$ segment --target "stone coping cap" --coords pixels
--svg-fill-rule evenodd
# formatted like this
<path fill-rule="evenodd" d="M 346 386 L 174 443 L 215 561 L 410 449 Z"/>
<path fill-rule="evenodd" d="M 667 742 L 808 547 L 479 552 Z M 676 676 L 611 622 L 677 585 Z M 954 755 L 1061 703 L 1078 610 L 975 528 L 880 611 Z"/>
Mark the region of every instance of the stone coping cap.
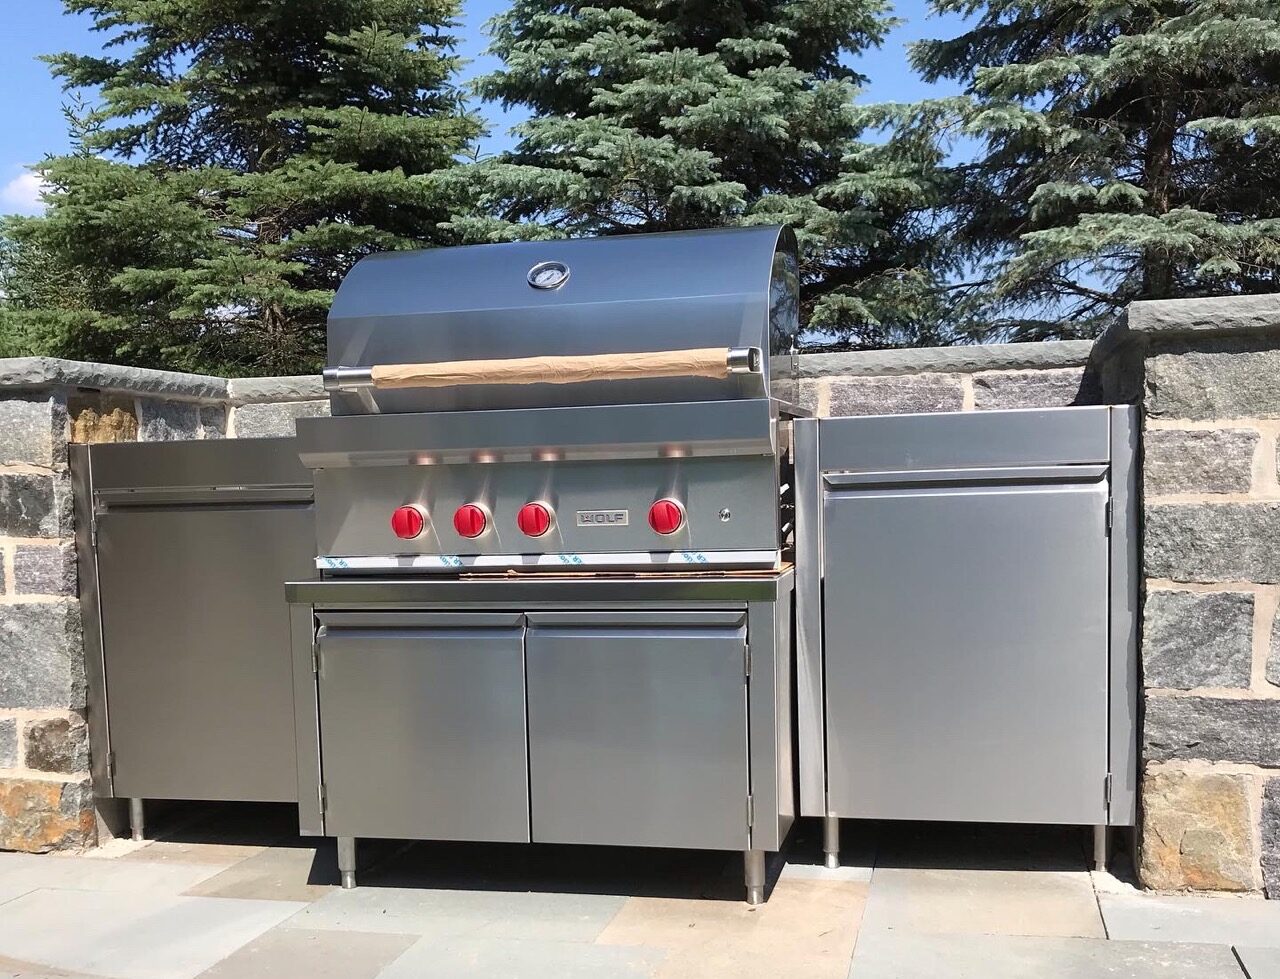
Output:
<path fill-rule="evenodd" d="M 1228 335 L 1253 335 L 1270 332 L 1280 332 L 1280 293 L 1251 296 L 1236 296 L 1184 299 L 1135 301 L 1128 306 L 1123 317 L 1105 330 L 1095 343 L 1092 360 L 1098 364 L 1134 345 L 1145 346 L 1152 342 L 1199 337 L 1203 338 Z"/>
<path fill-rule="evenodd" d="M 75 387 L 188 401 L 245 403 L 313 400 L 326 398 L 320 376 L 279 377 L 228 379 L 223 377 L 42 357 L 0 358 L 0 390 L 57 387 Z"/>
<path fill-rule="evenodd" d="M 1094 342 L 1090 340 L 1056 341 L 900 349 L 831 353 L 801 354 L 801 378 L 914 374 L 932 372 L 971 373 L 992 370 L 1038 369 L 1084 366 L 1089 359 Z"/>
<path fill-rule="evenodd" d="M 1205 335 L 1249 332 L 1280 331 L 1280 293 L 1258 295 L 1147 301 L 1136 301 L 1129 305 L 1125 319 L 1128 332 L 1158 339 L 1191 335 Z"/>
<path fill-rule="evenodd" d="M 232 378 L 227 383 L 229 400 L 235 404 L 316 400 L 329 398 L 323 387 L 322 378 L 318 375 L 301 375 L 251 378 Z"/>

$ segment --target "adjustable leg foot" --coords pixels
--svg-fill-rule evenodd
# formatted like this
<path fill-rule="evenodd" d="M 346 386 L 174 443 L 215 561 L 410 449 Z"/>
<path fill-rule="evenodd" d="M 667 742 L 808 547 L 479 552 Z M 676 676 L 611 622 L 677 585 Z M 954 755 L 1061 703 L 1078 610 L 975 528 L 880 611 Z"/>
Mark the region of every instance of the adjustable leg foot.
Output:
<path fill-rule="evenodd" d="M 144 801 L 140 798 L 129 798 L 129 818 L 132 841 L 143 841 L 145 837 L 144 808 Z"/>
<path fill-rule="evenodd" d="M 1094 871 L 1101 872 L 1106 871 L 1109 847 L 1109 827 L 1105 825 L 1098 825 L 1093 828 L 1093 855 Z"/>
<path fill-rule="evenodd" d="M 840 845 L 840 829 L 838 816 L 831 814 L 824 816 L 823 829 L 823 846 L 825 857 L 825 865 L 827 869 L 837 869 L 840 865 L 839 853 Z"/>
<path fill-rule="evenodd" d="M 746 899 L 748 905 L 759 905 L 764 903 L 765 879 L 765 855 L 763 850 L 746 850 L 744 854 L 744 876 L 747 894 Z"/>
<path fill-rule="evenodd" d="M 356 865 L 356 842 L 354 837 L 337 837 L 337 857 L 342 889 L 353 889 L 356 885 L 355 877 Z"/>

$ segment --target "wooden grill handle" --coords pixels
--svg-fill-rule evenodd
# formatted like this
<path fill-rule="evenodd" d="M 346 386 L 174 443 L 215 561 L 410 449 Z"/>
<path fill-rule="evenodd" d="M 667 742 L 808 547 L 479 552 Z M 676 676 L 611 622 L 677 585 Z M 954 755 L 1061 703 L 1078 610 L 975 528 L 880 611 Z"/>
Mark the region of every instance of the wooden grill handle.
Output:
<path fill-rule="evenodd" d="M 719 347 L 637 353 L 538 357 L 411 364 L 378 365 L 366 368 L 327 368 L 324 372 L 325 387 L 329 390 L 428 388 L 488 384 L 575 383 L 593 381 L 690 376 L 723 379 L 735 373 L 760 373 L 762 356 L 758 347 L 728 348 Z"/>

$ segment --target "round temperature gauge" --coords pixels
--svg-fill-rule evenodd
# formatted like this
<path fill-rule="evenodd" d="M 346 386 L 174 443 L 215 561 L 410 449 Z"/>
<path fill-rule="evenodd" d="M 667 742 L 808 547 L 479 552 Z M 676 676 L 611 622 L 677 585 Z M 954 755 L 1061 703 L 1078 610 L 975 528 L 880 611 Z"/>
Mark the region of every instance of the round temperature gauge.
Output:
<path fill-rule="evenodd" d="M 561 262 L 555 261 L 546 261 L 533 266 L 527 274 L 527 281 L 532 287 L 543 290 L 550 290 L 558 288 L 566 282 L 570 273 L 568 266 Z"/>

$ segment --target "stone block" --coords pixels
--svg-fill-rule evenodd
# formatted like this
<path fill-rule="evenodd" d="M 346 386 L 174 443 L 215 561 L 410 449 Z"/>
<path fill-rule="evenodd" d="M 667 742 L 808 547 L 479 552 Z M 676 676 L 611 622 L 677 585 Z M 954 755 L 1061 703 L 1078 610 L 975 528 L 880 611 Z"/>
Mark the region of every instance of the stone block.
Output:
<path fill-rule="evenodd" d="M 44 708 L 81 709 L 85 702 L 85 677 L 78 602 L 66 599 L 50 602 L 0 605 L 0 708 Z"/>
<path fill-rule="evenodd" d="M 820 397 L 820 380 L 801 378 L 798 385 L 799 392 L 798 396 L 800 406 L 817 415 Z"/>
<path fill-rule="evenodd" d="M 142 398 L 139 403 L 139 441 L 163 441 L 196 439 L 200 437 L 200 405 L 193 402 L 167 401 Z"/>
<path fill-rule="evenodd" d="M 23 742 L 25 768 L 37 771 L 69 774 L 87 771 L 89 767 L 89 745 L 87 728 L 83 719 L 78 716 L 45 718 L 26 722 L 24 729 Z"/>
<path fill-rule="evenodd" d="M 70 484 L 65 475 L 44 475 L 36 473 L 0 473 L 0 535 L 14 537 L 59 537 L 70 531 L 72 517 Z"/>
<path fill-rule="evenodd" d="M 226 436 L 227 422 L 228 413 L 225 405 L 204 405 L 199 408 L 200 437 L 204 439 L 218 439 Z"/>
<path fill-rule="evenodd" d="M 295 420 L 301 417 L 321 417 L 329 415 L 329 401 L 302 401 L 270 404 L 245 404 L 235 409 L 233 419 L 235 437 L 242 438 L 277 437 L 292 437 L 295 433 Z"/>
<path fill-rule="evenodd" d="M 16 768 L 18 763 L 17 722 L 15 718 L 0 718 L 0 768 Z"/>
<path fill-rule="evenodd" d="M 1155 696 L 1146 698 L 1143 731 L 1143 758 L 1148 762 L 1196 759 L 1254 764 L 1266 767 L 1280 767 L 1280 699 L 1236 699 L 1198 696 L 1184 697 Z"/>
<path fill-rule="evenodd" d="M 1255 889 L 1257 857 L 1251 815 L 1253 776 L 1239 774 L 1160 772 L 1148 772 L 1142 782 L 1142 811 L 1140 877 L 1144 886 L 1157 889 L 1196 889 L 1239 891 Z"/>
<path fill-rule="evenodd" d="M 72 542 L 47 546 L 21 544 L 16 547 L 14 557 L 14 584 L 16 594 L 41 595 L 75 596 L 77 592 L 77 577 L 76 555 Z"/>
<path fill-rule="evenodd" d="M 1260 439 L 1259 432 L 1241 429 L 1199 430 L 1156 430 L 1148 430 L 1143 436 L 1145 492 L 1149 495 L 1188 493 L 1248 493 L 1251 487 L 1253 455 Z"/>
<path fill-rule="evenodd" d="M 1266 896 L 1273 900 L 1280 900 L 1280 778 L 1272 777 L 1265 783 L 1261 819 L 1261 863 Z"/>
<path fill-rule="evenodd" d="M 135 403 L 132 397 L 96 393 L 68 398 L 68 411 L 70 415 L 70 442 L 92 444 L 136 441 L 138 437 L 138 421 L 135 411 Z"/>
<path fill-rule="evenodd" d="M 1236 592 L 1197 593 L 1181 591 L 1153 590 L 1146 596 L 1142 653 L 1145 686 L 1149 688 L 1249 687 L 1251 674 L 1254 599 L 1251 594 Z"/>
<path fill-rule="evenodd" d="M 1273 338 L 1219 338 L 1191 344 L 1181 343 L 1160 348 L 1147 357 L 1145 368 L 1146 386 L 1145 405 L 1150 417 L 1186 419 L 1280 418 L 1280 384 L 1275 383 L 1280 374 L 1280 347 Z"/>
<path fill-rule="evenodd" d="M 15 778 L 0 778 L 0 849 L 41 852 L 84 848 L 93 844 L 96 839 L 92 789 L 89 780 L 62 781 Z"/>
<path fill-rule="evenodd" d="M 1084 367 L 1072 369 L 1061 369 L 979 373 L 973 377 L 975 408 L 980 410 L 1008 409 L 1063 406 L 1101 403 L 1101 392 L 1094 383 L 1086 384 Z"/>
<path fill-rule="evenodd" d="M 65 404 L 58 398 L 48 394 L 16 394 L 0 397 L 0 464 L 21 464 L 61 469 L 67 465 L 67 416 Z"/>
<path fill-rule="evenodd" d="M 1144 555 L 1145 572 L 1148 577 L 1207 583 L 1237 581 L 1280 583 L 1280 548 L 1275 544 L 1280 538 L 1280 503 L 1208 503 L 1203 504 L 1148 504 L 1145 512 Z"/>
<path fill-rule="evenodd" d="M 959 411 L 963 409 L 963 391 L 959 377 L 952 374 L 924 374 L 918 375 L 842 378 L 833 379 L 831 383 L 830 416 L 871 415 L 903 413 Z"/>

